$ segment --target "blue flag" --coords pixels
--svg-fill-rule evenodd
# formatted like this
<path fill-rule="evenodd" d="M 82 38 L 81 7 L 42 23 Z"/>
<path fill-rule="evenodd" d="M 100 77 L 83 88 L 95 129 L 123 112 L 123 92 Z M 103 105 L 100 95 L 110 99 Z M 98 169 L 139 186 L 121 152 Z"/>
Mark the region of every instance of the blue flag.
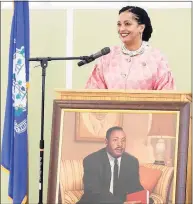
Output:
<path fill-rule="evenodd" d="M 8 82 L 6 104 L 4 125 L 2 145 L 2 151 L 1 166 L 9 172 L 9 182 L 8 195 L 13 201 L 13 203 L 26 203 L 27 199 L 28 191 L 28 118 L 27 120 L 28 112 L 28 99 L 27 95 L 29 78 L 29 64 L 28 60 L 29 56 L 29 6 L 27 1 L 23 2 L 15 1 L 14 4 L 14 13 L 12 21 L 11 33 L 10 40 L 9 57 L 8 76 Z"/>

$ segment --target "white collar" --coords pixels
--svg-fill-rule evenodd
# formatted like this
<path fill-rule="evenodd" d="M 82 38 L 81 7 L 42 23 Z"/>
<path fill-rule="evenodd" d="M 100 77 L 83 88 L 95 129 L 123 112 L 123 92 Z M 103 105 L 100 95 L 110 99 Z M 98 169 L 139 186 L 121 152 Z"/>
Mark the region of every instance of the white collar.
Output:
<path fill-rule="evenodd" d="M 114 164 L 114 162 L 115 158 L 112 156 L 107 152 L 107 153 L 109 160 L 110 164 Z M 120 167 L 121 158 L 120 156 L 117 160 L 118 160 L 118 164 Z"/>

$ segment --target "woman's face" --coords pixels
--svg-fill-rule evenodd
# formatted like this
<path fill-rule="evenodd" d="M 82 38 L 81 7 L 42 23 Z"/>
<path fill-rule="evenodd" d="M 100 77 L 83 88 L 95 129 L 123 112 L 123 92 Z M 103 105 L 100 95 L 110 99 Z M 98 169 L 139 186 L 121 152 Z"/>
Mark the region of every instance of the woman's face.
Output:
<path fill-rule="evenodd" d="M 137 40 L 141 40 L 141 34 L 143 31 L 145 27 L 144 25 L 139 25 L 136 19 L 135 18 L 136 16 L 130 12 L 127 11 L 120 13 L 119 18 L 117 24 L 117 28 L 119 36 L 121 40 L 124 44 L 132 43 L 136 41 Z"/>

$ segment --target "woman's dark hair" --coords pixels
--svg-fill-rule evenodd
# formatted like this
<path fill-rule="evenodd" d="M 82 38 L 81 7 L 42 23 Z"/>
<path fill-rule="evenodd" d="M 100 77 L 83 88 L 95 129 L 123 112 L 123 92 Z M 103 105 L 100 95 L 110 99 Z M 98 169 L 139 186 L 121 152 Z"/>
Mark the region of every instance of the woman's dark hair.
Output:
<path fill-rule="evenodd" d="M 152 35 L 153 29 L 151 23 L 151 21 L 146 11 L 143 9 L 139 7 L 130 6 L 124 7 L 119 11 L 119 15 L 123 12 L 127 11 L 132 13 L 137 17 L 135 18 L 139 25 L 140 24 L 144 24 L 145 26 L 145 28 L 142 36 L 142 40 L 147 41 L 151 38 L 151 33 Z"/>

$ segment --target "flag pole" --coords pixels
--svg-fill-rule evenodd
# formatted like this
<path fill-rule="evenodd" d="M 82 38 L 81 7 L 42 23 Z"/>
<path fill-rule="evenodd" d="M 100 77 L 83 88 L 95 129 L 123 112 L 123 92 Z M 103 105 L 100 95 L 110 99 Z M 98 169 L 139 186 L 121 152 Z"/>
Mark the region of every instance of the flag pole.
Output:
<path fill-rule="evenodd" d="M 8 72 L 8 79 L 7 92 L 5 112 L 5 116 L 2 140 L 1 165 L 9 171 L 8 195 L 11 199 L 13 203 L 28 203 L 28 143 L 27 145 L 28 137 L 28 119 L 27 121 L 28 112 L 27 107 L 28 109 L 27 91 L 26 84 L 28 80 L 29 76 L 29 63 L 26 62 L 26 58 L 28 58 L 29 50 L 29 18 L 28 2 L 12 1 L 13 14 L 12 19 L 10 37 L 9 53 Z"/>

